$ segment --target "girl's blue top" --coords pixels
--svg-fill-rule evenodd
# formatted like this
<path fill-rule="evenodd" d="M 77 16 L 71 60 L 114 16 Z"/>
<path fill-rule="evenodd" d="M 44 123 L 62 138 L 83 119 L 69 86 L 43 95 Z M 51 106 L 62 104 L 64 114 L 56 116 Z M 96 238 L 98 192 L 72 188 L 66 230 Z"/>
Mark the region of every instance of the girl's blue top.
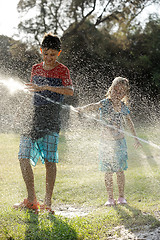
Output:
<path fill-rule="evenodd" d="M 126 106 L 124 102 L 121 101 L 121 110 L 118 112 L 115 111 L 113 107 L 112 102 L 110 99 L 107 98 L 102 100 L 99 102 L 103 105 L 102 106 L 100 109 L 100 116 L 101 120 L 105 122 L 108 125 L 113 126 L 120 130 L 123 130 L 122 126 L 123 116 L 129 115 L 130 111 L 127 106 Z M 118 131 L 117 131 L 113 134 L 118 134 Z"/>

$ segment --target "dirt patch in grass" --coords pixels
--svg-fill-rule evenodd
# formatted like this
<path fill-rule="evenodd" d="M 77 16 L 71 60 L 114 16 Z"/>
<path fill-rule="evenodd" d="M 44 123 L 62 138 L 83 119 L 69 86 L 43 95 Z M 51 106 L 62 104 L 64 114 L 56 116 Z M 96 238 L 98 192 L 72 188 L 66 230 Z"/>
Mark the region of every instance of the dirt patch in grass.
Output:
<path fill-rule="evenodd" d="M 157 228 L 153 230 L 151 226 L 144 226 L 144 229 L 140 231 L 136 231 L 135 229 L 131 229 L 129 230 L 127 229 L 123 226 L 119 226 L 112 229 L 112 231 L 111 236 L 106 239 L 111 240 L 144 240 L 159 240 L 160 238 L 160 227 Z"/>
<path fill-rule="evenodd" d="M 123 225 L 119 226 L 117 226 L 112 228 L 112 229 L 108 234 L 107 240 L 153 240 L 160 240 L 160 226 L 158 226 L 155 228 L 152 227 L 154 226 L 149 225 L 141 226 L 141 231 L 140 228 L 139 230 L 140 226 L 135 226 L 132 228 L 128 229 Z M 56 215 L 59 215 L 68 218 L 80 217 L 84 217 L 94 212 L 96 210 L 92 208 L 89 209 L 84 207 L 80 207 L 73 205 L 61 205 L 63 204 L 56 206 L 54 210 L 55 210 Z M 158 219 L 156 220 L 160 220 L 160 212 L 158 211 L 159 212 L 155 212 L 155 217 Z"/>
<path fill-rule="evenodd" d="M 86 216 L 90 213 L 92 213 L 93 209 L 94 208 L 90 209 L 83 207 L 78 207 L 74 205 L 59 205 L 55 207 L 54 210 L 56 215 L 58 215 L 69 218 L 78 217 L 82 217 Z"/>

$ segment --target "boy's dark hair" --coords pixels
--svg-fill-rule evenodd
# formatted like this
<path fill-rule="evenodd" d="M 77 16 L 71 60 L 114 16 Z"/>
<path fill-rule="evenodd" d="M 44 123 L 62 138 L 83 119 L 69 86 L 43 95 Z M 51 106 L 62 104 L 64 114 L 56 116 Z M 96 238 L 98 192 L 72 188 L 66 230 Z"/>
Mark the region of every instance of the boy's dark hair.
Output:
<path fill-rule="evenodd" d="M 49 49 L 53 49 L 59 51 L 61 50 L 61 39 L 60 41 L 59 37 L 56 36 L 51 33 L 47 33 L 49 34 L 45 34 L 41 45 L 42 49 L 46 48 Z"/>

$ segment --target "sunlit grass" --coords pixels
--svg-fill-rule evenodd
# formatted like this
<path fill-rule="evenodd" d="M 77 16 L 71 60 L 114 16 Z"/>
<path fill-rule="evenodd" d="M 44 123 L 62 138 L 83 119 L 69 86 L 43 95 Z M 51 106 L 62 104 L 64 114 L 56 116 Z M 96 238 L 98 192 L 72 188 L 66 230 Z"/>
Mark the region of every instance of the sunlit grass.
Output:
<path fill-rule="evenodd" d="M 128 161 L 129 167 L 125 174 L 126 180 L 125 194 L 128 201 L 128 206 L 117 206 L 114 208 L 108 208 L 104 207 L 107 196 L 104 184 L 104 173 L 100 172 L 98 168 L 98 159 L 99 131 L 82 129 L 79 134 L 77 130 L 62 132 L 60 136 L 59 151 L 59 159 L 57 177 L 53 197 L 53 207 L 66 204 L 86 209 L 89 213 L 86 217 L 77 217 L 69 219 L 55 215 L 53 216 L 46 213 L 41 213 L 37 215 L 27 211 L 15 211 L 11 206 L 16 202 L 22 201 L 26 196 L 26 192 L 17 157 L 19 144 L 19 135 L 13 134 L 0 134 L 0 182 L 0 223 L 1 227 L 0 232 L 0 239 L 96 239 L 104 239 L 115 234 L 120 234 L 113 228 L 122 225 L 131 231 L 143 228 L 144 224 L 153 227 L 160 226 L 160 222 L 156 219 L 155 215 L 160 209 L 160 150 L 152 147 L 148 144 L 143 144 L 143 149 L 133 149 L 134 139 L 127 137 L 129 159 Z M 43 201 L 45 189 L 45 167 L 39 162 L 37 166 L 33 169 L 35 176 L 35 185 L 38 199 Z M 138 134 L 141 138 L 154 140 L 154 143 L 159 143 L 159 135 L 149 128 L 145 132 L 139 129 Z M 116 179 L 114 176 L 115 190 L 115 198 L 119 197 L 116 183 Z"/>

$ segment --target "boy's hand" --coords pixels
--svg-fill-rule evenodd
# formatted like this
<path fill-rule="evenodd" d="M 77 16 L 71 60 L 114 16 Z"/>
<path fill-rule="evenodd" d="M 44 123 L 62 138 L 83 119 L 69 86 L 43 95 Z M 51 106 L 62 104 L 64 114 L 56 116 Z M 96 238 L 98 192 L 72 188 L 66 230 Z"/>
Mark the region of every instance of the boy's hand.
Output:
<path fill-rule="evenodd" d="M 25 85 L 27 90 L 29 90 L 31 92 L 37 92 L 46 90 L 46 86 L 39 86 L 35 84 L 31 83 L 26 83 Z"/>

